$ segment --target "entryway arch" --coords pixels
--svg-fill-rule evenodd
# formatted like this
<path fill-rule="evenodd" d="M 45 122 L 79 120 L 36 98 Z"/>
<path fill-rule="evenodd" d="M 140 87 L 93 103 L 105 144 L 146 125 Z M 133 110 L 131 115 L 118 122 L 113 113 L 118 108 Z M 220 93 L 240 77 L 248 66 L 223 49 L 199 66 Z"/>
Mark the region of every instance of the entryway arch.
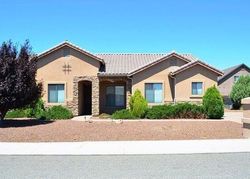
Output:
<path fill-rule="evenodd" d="M 78 82 L 78 91 L 79 89 L 78 96 L 78 103 L 79 103 L 78 107 L 79 115 L 92 115 L 92 82 L 88 80 L 83 80 Z"/>

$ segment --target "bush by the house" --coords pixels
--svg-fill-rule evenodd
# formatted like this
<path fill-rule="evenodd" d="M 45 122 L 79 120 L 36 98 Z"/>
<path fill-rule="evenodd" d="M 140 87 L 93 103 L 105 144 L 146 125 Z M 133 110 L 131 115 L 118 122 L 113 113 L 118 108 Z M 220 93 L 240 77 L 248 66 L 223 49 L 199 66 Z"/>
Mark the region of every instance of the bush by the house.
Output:
<path fill-rule="evenodd" d="M 72 112 L 68 109 L 62 106 L 54 106 L 47 108 L 44 107 L 44 103 L 41 98 L 33 104 L 25 108 L 12 110 L 8 111 L 6 115 L 6 118 L 26 118 L 24 117 L 30 118 L 34 118 L 44 120 L 66 119 L 69 119 L 73 117 L 73 116 Z"/>
<path fill-rule="evenodd" d="M 53 106 L 47 109 L 46 111 L 42 113 L 41 117 L 49 120 L 49 119 L 53 120 L 58 119 L 69 119 L 73 117 L 73 115 L 71 111 L 65 107 L 64 107 L 60 105 L 58 106 Z"/>
<path fill-rule="evenodd" d="M 175 118 L 179 118 L 194 119 L 202 119 L 206 118 L 204 107 L 201 105 L 194 104 L 188 103 L 179 103 L 175 105 L 174 106 L 174 112 Z"/>
<path fill-rule="evenodd" d="M 222 96 L 221 96 L 219 91 L 218 90 L 215 86 L 208 88 L 204 96 L 203 97 L 203 104 L 207 117 L 211 119 L 221 119 L 223 117 L 224 113 L 224 106 Z"/>
<path fill-rule="evenodd" d="M 5 118 L 26 118 L 28 115 L 29 114 L 29 110 L 27 109 L 14 109 L 12 110 L 11 110 L 7 112 Z"/>
<path fill-rule="evenodd" d="M 247 76 L 241 76 L 237 82 L 234 85 L 230 94 L 230 97 L 233 103 L 233 108 L 235 109 L 239 109 L 241 105 L 241 101 L 243 98 L 250 97 L 250 77 L 249 75 Z"/>
<path fill-rule="evenodd" d="M 146 114 L 146 118 L 151 119 L 175 119 L 179 118 L 192 119 L 201 119 L 206 118 L 205 112 L 203 106 L 194 104 L 186 103 L 177 103 L 179 104 L 171 105 L 163 105 L 153 106 L 152 108 L 148 109 Z"/>
<path fill-rule="evenodd" d="M 141 90 L 136 90 L 133 96 L 131 96 L 129 104 L 130 106 L 130 110 L 133 116 L 138 117 L 136 118 L 140 118 L 143 117 L 148 105 L 146 100 L 142 95 L 140 91 Z"/>
<path fill-rule="evenodd" d="M 171 105 L 158 105 L 156 106 L 152 106 L 154 107 L 150 108 L 146 111 L 145 118 L 152 119 L 166 119 L 173 118 L 173 106 Z"/>
<path fill-rule="evenodd" d="M 123 110 L 119 110 L 113 113 L 111 117 L 113 119 L 134 119 L 135 118 L 132 114 L 130 110 L 126 109 L 121 109 Z"/>
<path fill-rule="evenodd" d="M 38 119 L 40 119 L 44 114 L 45 109 L 44 102 L 42 99 L 38 99 L 34 104 L 30 105 L 28 109 L 29 113 L 28 112 L 28 117 L 34 117 Z"/>

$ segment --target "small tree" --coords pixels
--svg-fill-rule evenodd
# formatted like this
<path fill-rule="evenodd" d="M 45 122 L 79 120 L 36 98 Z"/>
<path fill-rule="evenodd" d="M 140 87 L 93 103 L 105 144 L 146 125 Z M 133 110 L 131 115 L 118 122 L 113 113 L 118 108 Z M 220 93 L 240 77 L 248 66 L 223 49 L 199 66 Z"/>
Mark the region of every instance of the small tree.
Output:
<path fill-rule="evenodd" d="M 208 88 L 204 96 L 203 97 L 203 104 L 205 111 L 206 114 L 208 118 L 213 119 L 219 119 L 223 117 L 224 113 L 224 106 L 222 96 L 221 96 L 219 91 L 218 90 L 215 86 Z"/>
<path fill-rule="evenodd" d="M 42 86 L 41 84 L 37 84 L 36 79 L 35 80 L 37 70 L 36 63 L 36 56 L 31 60 L 32 55 L 30 46 L 28 40 L 22 45 L 19 54 L 16 46 L 10 41 L 6 42 L 3 42 L 0 48 L 0 118 L 2 122 L 8 110 L 13 109 L 25 107 L 25 106 L 30 104 L 35 101 L 41 96 Z"/>
<path fill-rule="evenodd" d="M 237 109 L 240 108 L 241 104 L 241 99 L 248 97 L 250 97 L 250 76 L 248 75 L 246 76 L 241 76 L 239 79 L 234 85 L 230 94 L 230 97 L 233 103 L 233 108 Z"/>
<path fill-rule="evenodd" d="M 146 110 L 148 105 L 146 100 L 145 99 L 142 95 L 140 91 L 140 90 L 137 89 L 134 94 L 135 95 L 131 96 L 130 101 L 129 103 L 131 112 L 133 115 L 133 116 L 141 118 L 144 115 L 145 111 Z"/>

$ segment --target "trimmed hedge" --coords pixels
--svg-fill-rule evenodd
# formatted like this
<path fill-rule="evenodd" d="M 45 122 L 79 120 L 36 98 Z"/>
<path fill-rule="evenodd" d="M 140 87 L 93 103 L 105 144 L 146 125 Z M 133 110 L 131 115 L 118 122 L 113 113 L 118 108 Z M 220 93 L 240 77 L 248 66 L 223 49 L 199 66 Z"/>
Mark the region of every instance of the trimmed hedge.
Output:
<path fill-rule="evenodd" d="M 119 110 L 113 113 L 111 117 L 113 119 L 135 119 L 136 117 L 132 115 L 131 111 L 127 109 L 121 109 L 123 110 Z"/>
<path fill-rule="evenodd" d="M 147 110 L 145 117 L 149 119 L 192 119 L 202 119 L 206 118 L 204 107 L 199 105 L 187 103 L 179 103 L 175 105 L 164 105 L 154 106 L 151 108 Z"/>
<path fill-rule="evenodd" d="M 203 105 L 207 116 L 211 119 L 221 119 L 224 115 L 224 106 L 223 99 L 218 90 L 215 86 L 208 88 L 204 96 L 203 97 Z"/>
<path fill-rule="evenodd" d="M 140 91 L 140 90 L 137 89 L 133 95 L 131 97 L 129 102 L 130 108 L 130 112 L 131 110 L 132 115 L 138 118 L 142 118 L 143 117 L 148 106 L 146 99 L 143 97 Z"/>
<path fill-rule="evenodd" d="M 44 107 L 44 102 L 40 99 L 33 104 L 23 109 L 14 109 L 7 112 L 6 117 L 7 118 L 23 118 L 28 117 L 44 120 L 67 119 L 69 119 L 73 117 L 73 115 L 71 111 L 65 107 L 61 106 L 54 106 L 47 108 Z"/>
<path fill-rule="evenodd" d="M 29 111 L 28 109 L 15 109 L 8 111 L 5 117 L 6 118 L 23 118 L 28 117 Z"/>
<path fill-rule="evenodd" d="M 45 110 L 41 116 L 42 119 L 50 120 L 61 119 L 69 119 L 73 117 L 73 115 L 71 111 L 65 107 L 64 107 L 60 105 L 58 106 L 52 106 L 50 109 L 49 107 L 46 111 Z"/>

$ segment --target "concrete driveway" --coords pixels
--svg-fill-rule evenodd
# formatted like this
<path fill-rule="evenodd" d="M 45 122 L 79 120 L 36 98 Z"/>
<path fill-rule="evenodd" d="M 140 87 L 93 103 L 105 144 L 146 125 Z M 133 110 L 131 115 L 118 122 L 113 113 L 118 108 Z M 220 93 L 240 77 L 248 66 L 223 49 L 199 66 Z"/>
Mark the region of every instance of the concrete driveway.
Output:
<path fill-rule="evenodd" d="M 242 124 L 243 112 L 244 111 L 238 111 L 236 112 L 225 112 L 224 115 L 224 120 L 227 120 L 235 122 Z"/>

